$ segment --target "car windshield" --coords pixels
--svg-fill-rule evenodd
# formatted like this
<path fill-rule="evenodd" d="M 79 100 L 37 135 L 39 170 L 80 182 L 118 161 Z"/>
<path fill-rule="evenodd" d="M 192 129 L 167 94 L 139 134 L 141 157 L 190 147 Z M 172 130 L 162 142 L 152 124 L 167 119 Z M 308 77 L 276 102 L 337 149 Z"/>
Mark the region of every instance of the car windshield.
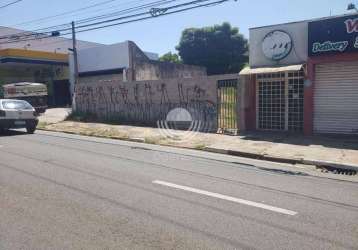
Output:
<path fill-rule="evenodd" d="M 2 105 L 4 109 L 21 110 L 31 110 L 32 108 L 32 107 L 28 102 L 20 100 L 11 100 L 7 101 L 2 101 Z"/>

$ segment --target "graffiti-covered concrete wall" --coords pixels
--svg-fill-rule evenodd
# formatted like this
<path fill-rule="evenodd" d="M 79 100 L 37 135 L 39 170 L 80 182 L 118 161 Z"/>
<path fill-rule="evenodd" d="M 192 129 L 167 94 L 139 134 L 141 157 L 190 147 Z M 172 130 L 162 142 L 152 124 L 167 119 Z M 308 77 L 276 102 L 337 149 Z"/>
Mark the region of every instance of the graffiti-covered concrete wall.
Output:
<path fill-rule="evenodd" d="M 220 75 L 216 76 L 187 79 L 180 78 L 174 79 L 151 81 L 125 82 L 113 81 L 100 81 L 96 83 L 79 84 L 76 88 L 76 111 L 84 113 L 94 114 L 103 119 L 115 121 L 122 123 L 149 125 L 154 125 L 159 121 L 165 120 L 168 113 L 175 108 L 184 108 L 190 112 L 193 120 L 198 120 L 206 124 L 206 129 L 214 131 L 217 126 L 217 80 L 232 79 L 238 78 L 238 75 Z"/>

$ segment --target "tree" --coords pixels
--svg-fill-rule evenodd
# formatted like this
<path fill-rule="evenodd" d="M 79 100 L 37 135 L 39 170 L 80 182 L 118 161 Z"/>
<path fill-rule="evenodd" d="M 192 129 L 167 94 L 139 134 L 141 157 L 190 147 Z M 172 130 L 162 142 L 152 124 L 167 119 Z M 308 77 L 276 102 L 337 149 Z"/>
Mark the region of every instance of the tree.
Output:
<path fill-rule="evenodd" d="M 224 23 L 221 25 L 217 25 L 210 27 L 185 29 L 182 33 L 179 45 L 175 48 L 179 51 L 179 54 L 182 59 L 183 63 L 194 65 L 205 66 L 209 75 L 217 74 L 238 73 L 248 61 L 248 42 L 241 33 L 240 35 L 238 28 L 232 28 L 229 23 Z"/>
<path fill-rule="evenodd" d="M 171 53 L 173 52 L 169 52 L 165 54 L 160 57 L 159 60 L 164 62 L 181 63 L 182 63 L 178 55 L 179 54 Z"/>

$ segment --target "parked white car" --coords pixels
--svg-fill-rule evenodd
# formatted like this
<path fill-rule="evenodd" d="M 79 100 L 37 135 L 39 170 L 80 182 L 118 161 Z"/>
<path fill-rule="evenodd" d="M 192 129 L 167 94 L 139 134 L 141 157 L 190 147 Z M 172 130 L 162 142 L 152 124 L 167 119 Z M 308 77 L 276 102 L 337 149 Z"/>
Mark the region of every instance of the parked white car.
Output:
<path fill-rule="evenodd" d="M 2 131 L 14 128 L 26 128 L 28 134 L 32 134 L 35 132 L 38 122 L 37 113 L 33 107 L 26 101 L 22 100 L 10 99 L 0 99 L 0 129 Z"/>

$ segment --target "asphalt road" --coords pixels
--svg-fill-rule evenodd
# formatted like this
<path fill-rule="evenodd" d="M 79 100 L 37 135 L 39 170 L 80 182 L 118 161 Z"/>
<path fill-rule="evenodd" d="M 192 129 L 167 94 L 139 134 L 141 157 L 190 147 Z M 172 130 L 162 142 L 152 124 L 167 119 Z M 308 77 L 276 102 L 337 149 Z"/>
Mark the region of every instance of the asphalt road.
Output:
<path fill-rule="evenodd" d="M 243 164 L 232 163 L 232 158 L 208 153 L 171 149 L 140 144 L 51 133 L 40 132 L 34 135 L 15 133 L 0 137 L 0 249 L 284 249 L 358 249 L 358 183 L 307 176 L 290 172 L 268 170 Z"/>

